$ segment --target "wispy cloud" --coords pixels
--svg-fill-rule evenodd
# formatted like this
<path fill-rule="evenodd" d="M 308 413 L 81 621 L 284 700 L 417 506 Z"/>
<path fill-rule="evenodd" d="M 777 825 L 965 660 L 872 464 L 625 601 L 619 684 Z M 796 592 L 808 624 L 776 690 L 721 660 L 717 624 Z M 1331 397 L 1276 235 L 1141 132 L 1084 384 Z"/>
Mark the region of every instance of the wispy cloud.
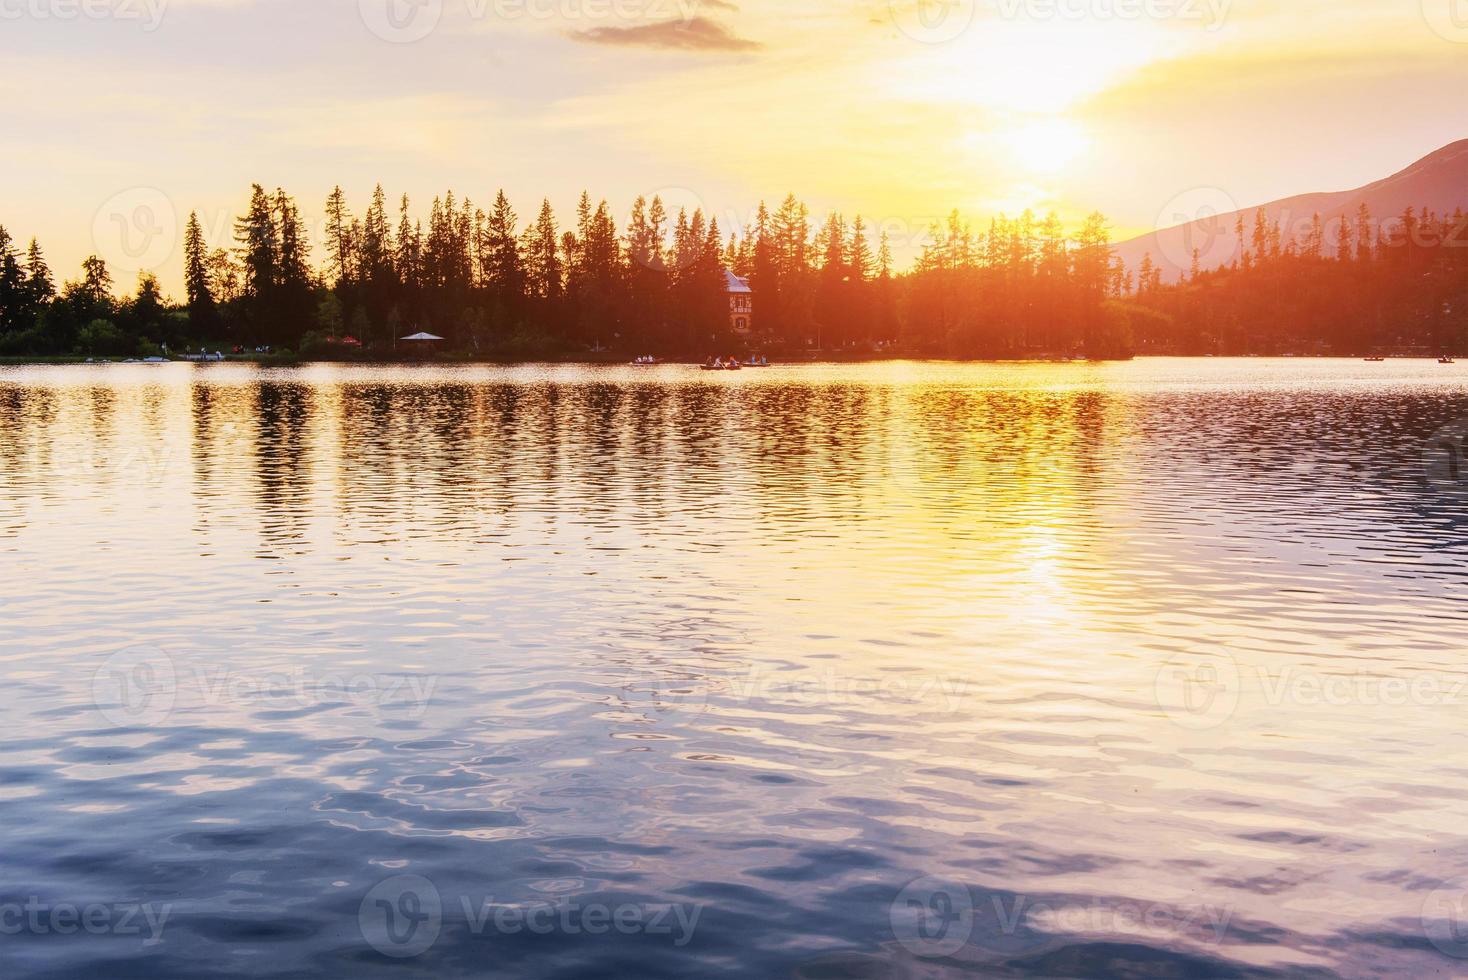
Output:
<path fill-rule="evenodd" d="M 583 42 L 619 46 L 630 46 L 693 51 L 748 51 L 760 49 L 762 45 L 757 42 L 737 36 L 722 25 L 703 16 L 695 16 L 688 19 L 677 19 L 627 27 L 600 27 L 572 33 L 571 38 Z"/>

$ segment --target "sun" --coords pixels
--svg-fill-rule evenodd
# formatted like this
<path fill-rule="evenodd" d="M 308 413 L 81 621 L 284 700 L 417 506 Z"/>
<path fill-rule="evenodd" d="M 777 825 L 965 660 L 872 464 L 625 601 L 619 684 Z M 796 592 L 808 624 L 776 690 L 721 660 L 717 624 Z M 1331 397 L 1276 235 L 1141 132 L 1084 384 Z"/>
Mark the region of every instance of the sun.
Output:
<path fill-rule="evenodd" d="M 1046 118 L 1025 123 L 1004 133 L 1002 138 L 1017 164 L 1029 173 L 1051 175 L 1061 173 L 1087 148 L 1089 141 L 1083 129 L 1073 121 L 1059 118 Z"/>
<path fill-rule="evenodd" d="M 1009 20 L 1001 18 L 984 21 L 984 30 L 971 30 L 945 44 L 922 45 L 905 56 L 894 75 L 884 76 L 884 85 L 895 86 L 906 95 L 933 102 L 957 102 L 994 111 L 1029 114 L 1055 114 L 1073 111 L 1125 77 L 1176 52 L 1176 41 L 1150 23 L 1123 20 Z"/>

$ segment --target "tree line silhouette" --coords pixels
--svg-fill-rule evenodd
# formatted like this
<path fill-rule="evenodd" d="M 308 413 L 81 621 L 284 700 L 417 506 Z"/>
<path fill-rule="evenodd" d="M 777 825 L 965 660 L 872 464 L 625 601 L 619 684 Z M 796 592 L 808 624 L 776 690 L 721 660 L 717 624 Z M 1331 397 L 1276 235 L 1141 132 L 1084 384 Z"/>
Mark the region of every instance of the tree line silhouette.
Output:
<path fill-rule="evenodd" d="M 1249 223 L 1241 215 L 1232 229 L 1215 231 L 1234 236 L 1233 261 L 1213 269 L 1202 269 L 1196 248 L 1191 269 L 1181 283 L 1164 287 L 1149 257 L 1143 260 L 1134 302 L 1149 314 L 1137 317 L 1136 341 L 1138 353 L 1219 354 L 1338 353 L 1452 353 L 1468 347 L 1468 217 L 1460 207 L 1449 216 L 1413 207 L 1379 222 L 1363 202 L 1354 213 L 1325 223 L 1317 213 L 1291 234 L 1261 208 Z"/>
<path fill-rule="evenodd" d="M 750 346 L 776 351 L 874 352 L 955 357 L 1129 356 L 1133 353 L 1232 353 L 1335 352 L 1453 346 L 1468 337 L 1468 248 L 1463 212 L 1447 217 L 1411 210 L 1379 226 L 1366 211 L 1329 228 L 1316 217 L 1301 235 L 1288 235 L 1261 210 L 1250 235 L 1240 219 L 1234 261 L 1217 269 L 1194 267 L 1179 283 L 1167 284 L 1149 255 L 1134 273 L 1114 258 L 1105 217 L 1095 212 L 1072 232 L 1053 214 L 994 218 L 978 233 L 955 212 L 932 228 L 912 269 L 896 272 L 888 232 L 833 212 L 818 224 L 792 194 L 773 210 L 761 203 L 741 233 L 722 234 L 717 218 L 698 209 L 670 215 L 660 198 L 638 198 L 620 229 L 607 204 L 583 193 L 571 223 L 563 228 L 548 201 L 524 224 L 502 191 L 486 211 L 450 192 L 432 201 L 425 226 L 404 195 L 392 210 L 380 185 L 359 217 L 337 187 L 326 200 L 325 219 L 313 244 L 291 195 L 255 185 L 229 243 L 210 246 L 195 212 L 184 229 L 185 300 L 171 304 L 151 273 L 143 273 L 132 296 L 119 299 L 104 261 L 89 256 L 77 279 L 58 284 L 34 238 L 25 251 L 0 227 L 0 355 L 137 355 L 202 345 L 289 348 L 307 356 L 392 357 L 403 335 L 423 330 L 444 337 L 447 356 L 537 357 L 605 350 L 696 356 Z M 725 270 L 748 280 L 754 295 L 754 335 L 742 338 L 731 333 Z M 361 348 L 340 345 L 350 335 Z"/>

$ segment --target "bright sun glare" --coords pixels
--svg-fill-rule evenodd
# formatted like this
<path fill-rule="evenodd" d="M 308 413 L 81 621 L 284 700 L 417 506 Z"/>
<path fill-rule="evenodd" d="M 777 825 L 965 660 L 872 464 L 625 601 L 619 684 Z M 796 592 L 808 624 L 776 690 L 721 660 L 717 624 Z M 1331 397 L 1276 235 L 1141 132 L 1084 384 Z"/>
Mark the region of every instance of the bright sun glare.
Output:
<path fill-rule="evenodd" d="M 1019 164 L 1031 173 L 1055 174 L 1064 170 L 1087 147 L 1087 137 L 1076 123 L 1062 119 L 1044 119 L 1030 122 L 1008 132 L 1003 139 Z"/>

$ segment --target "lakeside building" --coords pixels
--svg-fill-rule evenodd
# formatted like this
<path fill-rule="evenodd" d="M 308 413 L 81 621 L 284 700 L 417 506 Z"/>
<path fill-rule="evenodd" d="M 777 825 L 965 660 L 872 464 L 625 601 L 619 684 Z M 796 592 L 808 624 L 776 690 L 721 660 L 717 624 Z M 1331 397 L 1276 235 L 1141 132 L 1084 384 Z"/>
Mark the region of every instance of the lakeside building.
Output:
<path fill-rule="evenodd" d="M 753 302 L 753 294 L 747 280 L 736 275 L 732 271 L 725 269 L 726 291 L 729 301 L 731 327 L 736 334 L 747 335 L 752 331 Z"/>

